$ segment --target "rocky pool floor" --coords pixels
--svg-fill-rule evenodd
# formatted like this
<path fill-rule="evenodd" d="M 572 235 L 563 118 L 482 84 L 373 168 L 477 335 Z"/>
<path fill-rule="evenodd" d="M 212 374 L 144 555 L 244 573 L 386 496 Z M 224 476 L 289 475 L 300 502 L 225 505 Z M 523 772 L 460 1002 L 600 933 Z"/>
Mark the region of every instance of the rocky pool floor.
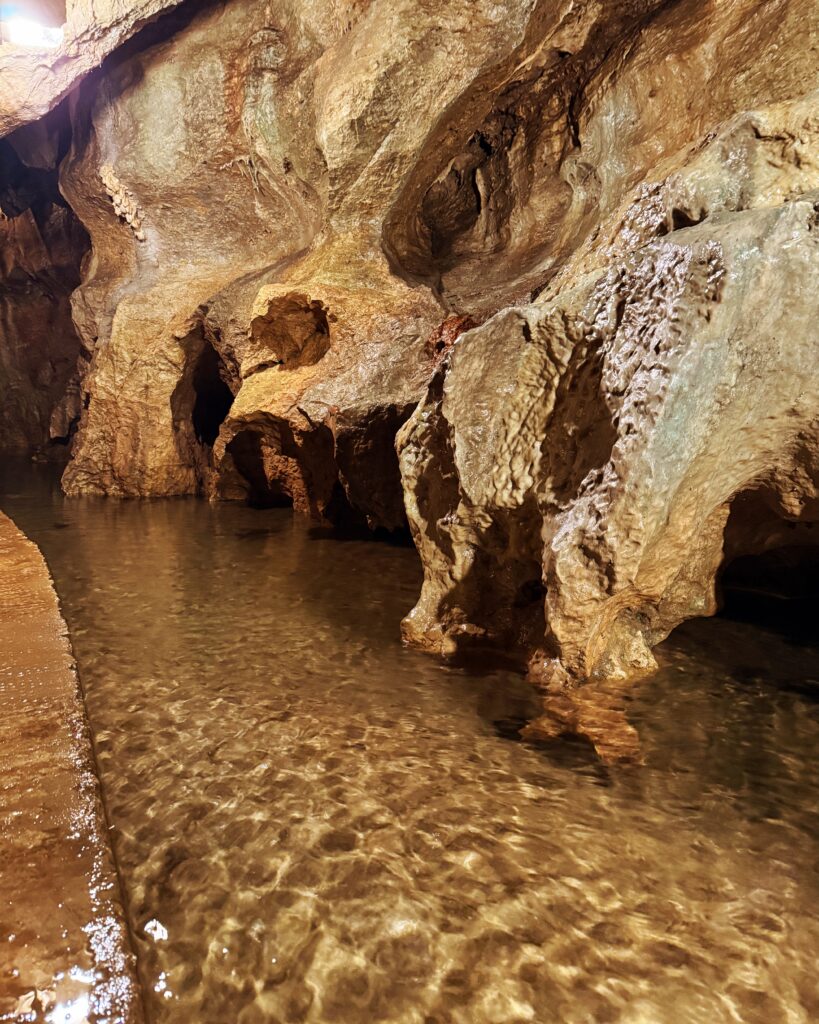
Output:
<path fill-rule="evenodd" d="M 819 653 L 759 629 L 719 619 L 687 625 L 659 650 L 661 670 L 634 690 L 627 712 L 644 745 L 645 765 L 605 769 L 586 743 L 563 741 L 537 746 L 518 741 L 514 727 L 531 709 L 531 691 L 511 666 L 447 664 L 401 647 L 397 625 L 416 597 L 421 572 L 412 548 L 331 537 L 293 519 L 288 512 L 181 500 L 128 502 L 62 498 L 51 468 L 8 465 L 0 478 L 0 505 L 44 551 L 72 634 L 150 1020 L 156 1024 L 373 1024 L 380 1021 L 413 1024 L 723 1024 L 805 1024 L 819 1020 L 819 769 Z"/>

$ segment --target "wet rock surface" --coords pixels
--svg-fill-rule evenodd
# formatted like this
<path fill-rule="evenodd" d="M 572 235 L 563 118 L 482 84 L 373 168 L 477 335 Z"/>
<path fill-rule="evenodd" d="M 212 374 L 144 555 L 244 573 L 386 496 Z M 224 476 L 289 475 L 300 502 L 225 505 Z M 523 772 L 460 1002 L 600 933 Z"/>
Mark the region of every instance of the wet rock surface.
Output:
<path fill-rule="evenodd" d="M 288 0 L 275 6 L 232 0 L 228 3 L 69 5 L 65 50 L 43 59 L 52 77 L 32 75 L 27 95 L 6 75 L 4 130 L 39 116 L 70 88 L 70 150 L 60 162 L 60 191 L 90 236 L 92 248 L 71 301 L 80 359 L 40 394 L 27 377 L 3 435 L 11 439 L 23 413 L 71 445 L 66 492 L 130 496 L 190 494 L 292 507 L 320 522 L 397 531 L 409 521 L 426 571 L 422 595 L 404 627 L 407 640 L 441 652 L 483 640 L 519 649 L 543 688 L 638 674 L 654 665 L 650 649 L 680 622 L 718 607 L 718 576 L 728 562 L 814 546 L 817 415 L 815 296 L 819 173 L 815 4 L 630 0 L 604 5 L 529 1 L 499 4 Z M 10 318 L 3 359 L 18 365 L 27 328 Z M 15 247 L 34 251 L 36 240 L 17 216 Z"/>
<path fill-rule="evenodd" d="M 142 1021 L 141 1002 L 136 986 L 135 962 L 129 945 L 91 751 L 89 735 L 67 632 L 43 557 L 7 516 L 0 513 L 0 781 L 0 836 L 0 1020 L 22 1022 L 91 1020 L 113 1024 L 138 1024 Z"/>
<path fill-rule="evenodd" d="M 815 461 L 819 388 L 814 370 L 817 345 L 809 296 L 819 281 L 815 194 L 778 207 L 718 217 L 663 238 L 558 296 L 502 313 L 460 339 L 428 395 L 401 434 L 402 472 L 413 501 L 410 517 L 427 572 L 421 600 L 404 625 L 409 639 L 447 652 L 467 634 L 545 646 L 532 662 L 532 673 L 550 686 L 598 675 L 616 679 L 654 666 L 649 649 L 686 618 L 716 611 L 714 580 L 724 557 L 724 527 L 733 506 L 738 512 L 728 551 L 730 558 L 792 544 L 815 545 L 817 478 Z M 736 503 L 747 490 L 759 499 Z"/>

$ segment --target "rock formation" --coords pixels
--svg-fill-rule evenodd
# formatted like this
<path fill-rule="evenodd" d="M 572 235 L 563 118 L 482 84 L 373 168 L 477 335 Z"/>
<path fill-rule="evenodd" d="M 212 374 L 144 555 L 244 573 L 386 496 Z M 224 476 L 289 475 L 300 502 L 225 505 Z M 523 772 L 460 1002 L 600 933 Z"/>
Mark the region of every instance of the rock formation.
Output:
<path fill-rule="evenodd" d="M 18 131 L 11 139 L 0 139 L 0 381 L 4 398 L 0 412 L 0 436 L 3 448 L 20 452 L 43 449 L 50 443 L 59 442 L 59 449 L 69 440 L 78 411 L 69 408 L 80 400 L 77 386 L 67 393 L 80 353 L 80 342 L 72 322 L 70 296 L 80 281 L 81 262 L 88 246 L 88 237 L 58 191 L 57 167 L 64 154 L 69 134 L 64 112 L 54 111 L 54 115 Z"/>
<path fill-rule="evenodd" d="M 58 25 L 63 22 L 63 42 L 57 49 L 45 50 L 0 43 L 0 137 L 45 115 L 64 98 L 79 81 L 102 62 L 105 57 L 160 14 L 176 6 L 181 0 L 48 0 L 30 0 L 14 5 L 24 16 L 30 14 L 36 22 Z"/>
<path fill-rule="evenodd" d="M 93 20 L 82 3 L 69 12 L 69 28 L 83 19 L 93 61 L 74 56 L 24 94 L 4 86 L 0 108 L 5 130 L 44 113 L 107 52 L 112 53 L 70 95 L 71 146 L 60 166 L 60 189 L 92 241 L 72 303 L 81 359 L 56 418 L 81 414 L 63 484 L 68 492 L 125 496 L 185 494 L 292 506 L 319 519 L 395 530 L 405 522 L 401 496 L 425 570 L 424 592 L 403 625 L 407 640 L 446 653 L 471 639 L 512 645 L 529 656 L 532 676 L 549 690 L 591 678 L 621 678 L 652 667 L 651 648 L 682 620 L 716 610 L 715 581 L 726 560 L 815 543 L 819 399 L 814 299 L 819 269 L 816 5 L 800 0 L 549 2 L 285 0 L 275 5 L 231 0 L 196 4 L 124 3 Z"/>

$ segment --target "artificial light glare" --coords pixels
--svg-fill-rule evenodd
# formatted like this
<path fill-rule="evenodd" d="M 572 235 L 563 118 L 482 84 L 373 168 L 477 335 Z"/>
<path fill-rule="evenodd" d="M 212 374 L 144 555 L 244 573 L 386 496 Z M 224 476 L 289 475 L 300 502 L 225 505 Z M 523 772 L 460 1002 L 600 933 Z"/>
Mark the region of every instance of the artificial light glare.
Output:
<path fill-rule="evenodd" d="M 56 48 L 63 42 L 63 27 L 48 27 L 31 20 L 15 16 L 8 19 L 4 26 L 4 34 L 10 43 L 20 46 L 42 49 Z"/>
<path fill-rule="evenodd" d="M 85 994 L 72 1001 L 57 1004 L 46 1017 L 47 1024 L 87 1024 L 90 1012 L 90 998 Z"/>

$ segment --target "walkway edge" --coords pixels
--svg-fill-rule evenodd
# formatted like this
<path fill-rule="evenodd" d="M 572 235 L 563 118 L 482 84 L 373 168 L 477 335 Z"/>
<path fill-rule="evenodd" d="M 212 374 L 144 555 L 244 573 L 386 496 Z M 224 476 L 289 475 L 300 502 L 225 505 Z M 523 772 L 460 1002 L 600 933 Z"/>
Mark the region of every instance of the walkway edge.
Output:
<path fill-rule="evenodd" d="M 89 731 L 68 632 L 48 568 L 40 550 L 0 511 L 0 1020 L 52 1021 L 98 1019 L 114 1024 L 143 1024 L 134 956 L 130 946 L 94 763 Z"/>

